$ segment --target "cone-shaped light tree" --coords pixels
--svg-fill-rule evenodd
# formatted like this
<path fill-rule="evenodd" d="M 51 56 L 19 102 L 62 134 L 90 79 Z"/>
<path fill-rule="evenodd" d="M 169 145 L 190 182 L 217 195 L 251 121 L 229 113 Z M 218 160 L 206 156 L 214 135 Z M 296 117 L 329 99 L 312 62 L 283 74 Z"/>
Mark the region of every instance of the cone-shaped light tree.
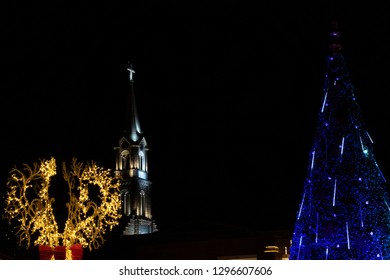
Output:
<path fill-rule="evenodd" d="M 290 251 L 290 260 L 324 260 L 328 259 L 339 260 L 352 259 L 359 260 L 382 259 L 390 259 L 390 202 L 386 187 L 386 181 L 375 159 L 373 151 L 373 142 L 365 127 L 346 63 L 345 59 L 341 52 L 342 47 L 337 22 L 332 22 L 332 29 L 330 33 L 330 54 L 327 58 L 327 65 L 323 93 L 323 97 L 318 118 L 318 124 L 312 147 L 309 153 L 308 167 L 301 201 L 298 208 L 295 226 Z"/>

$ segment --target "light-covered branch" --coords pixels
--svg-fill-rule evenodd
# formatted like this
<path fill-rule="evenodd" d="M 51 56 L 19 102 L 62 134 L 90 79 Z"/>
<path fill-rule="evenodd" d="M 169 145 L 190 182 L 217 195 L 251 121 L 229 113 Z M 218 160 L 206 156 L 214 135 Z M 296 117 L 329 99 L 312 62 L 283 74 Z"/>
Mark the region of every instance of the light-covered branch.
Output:
<path fill-rule="evenodd" d="M 68 248 L 74 244 L 79 244 L 92 250 L 101 246 L 105 241 L 104 234 L 118 224 L 120 203 L 119 191 L 120 183 L 110 175 L 110 170 L 99 167 L 93 162 L 89 164 L 84 164 L 73 159 L 69 167 L 63 162 L 63 176 L 69 187 L 69 201 L 66 205 L 68 214 L 63 233 L 58 232 L 58 226 L 53 211 L 54 198 L 49 197 L 49 189 L 52 176 L 56 175 L 56 165 L 55 158 L 49 160 L 43 160 L 39 163 L 34 163 L 32 167 L 26 164 L 22 170 L 15 168 L 11 170 L 7 185 L 9 189 L 5 209 L 6 217 L 9 221 L 13 220 L 18 223 L 17 232 L 19 239 L 19 245 L 26 243 L 27 248 L 31 246 L 32 240 L 37 235 L 33 245 L 46 245 L 52 247 L 62 245 Z M 96 193 L 95 197 L 91 197 L 91 193 Z"/>

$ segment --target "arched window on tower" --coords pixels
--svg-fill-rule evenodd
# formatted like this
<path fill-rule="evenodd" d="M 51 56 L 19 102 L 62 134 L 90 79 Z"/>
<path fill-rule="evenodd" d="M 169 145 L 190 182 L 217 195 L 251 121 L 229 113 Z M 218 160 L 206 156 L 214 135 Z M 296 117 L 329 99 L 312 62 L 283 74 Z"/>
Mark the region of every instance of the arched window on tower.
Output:
<path fill-rule="evenodd" d="M 122 170 L 125 170 L 129 168 L 129 154 L 128 150 L 124 150 L 121 154 L 122 166 Z"/>
<path fill-rule="evenodd" d="M 131 207 L 130 194 L 127 190 L 123 190 L 120 195 L 122 211 L 122 214 L 125 216 L 129 216 L 131 213 Z"/>
<path fill-rule="evenodd" d="M 143 151 L 141 149 L 138 154 L 139 158 L 139 160 L 140 170 L 145 171 L 145 161 L 144 156 L 145 156 Z"/>
<path fill-rule="evenodd" d="M 130 193 L 128 192 L 126 192 L 124 198 L 124 214 L 125 216 L 129 216 L 131 213 L 131 206 Z"/>
<path fill-rule="evenodd" d="M 145 193 L 142 189 L 140 192 L 140 216 L 144 216 L 145 214 Z"/>

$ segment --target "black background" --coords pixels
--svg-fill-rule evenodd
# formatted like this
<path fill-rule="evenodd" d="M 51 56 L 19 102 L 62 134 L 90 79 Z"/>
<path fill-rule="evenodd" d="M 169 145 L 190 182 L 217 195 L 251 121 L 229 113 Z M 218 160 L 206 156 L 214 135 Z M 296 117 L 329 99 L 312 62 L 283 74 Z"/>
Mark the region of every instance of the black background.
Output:
<path fill-rule="evenodd" d="M 238 4 L 219 6 L 202 3 L 192 7 L 165 3 L 158 6 L 133 1 L 126 5 L 80 4 L 76 7 L 39 5 L 18 7 L 10 6 L 1 10 L 1 54 L 0 117 L 2 133 L 1 188 L 4 193 L 10 168 L 54 156 L 60 163 L 75 157 L 81 161 L 94 161 L 106 168 L 115 168 L 114 149 L 128 124 L 124 118 L 127 93 L 127 61 L 133 63 L 137 106 L 142 129 L 149 147 L 149 172 L 152 183 L 152 213 L 160 231 L 195 218 L 267 229 L 292 229 L 298 207 L 321 102 L 331 19 L 338 19 L 342 36 L 343 48 L 366 126 L 373 140 L 377 162 L 386 177 L 390 172 L 388 124 L 389 64 L 390 37 L 388 8 L 357 3 L 337 5 L 327 1 L 304 3 L 265 1 L 251 7 Z M 57 196 L 66 197 L 66 186 L 53 186 Z"/>

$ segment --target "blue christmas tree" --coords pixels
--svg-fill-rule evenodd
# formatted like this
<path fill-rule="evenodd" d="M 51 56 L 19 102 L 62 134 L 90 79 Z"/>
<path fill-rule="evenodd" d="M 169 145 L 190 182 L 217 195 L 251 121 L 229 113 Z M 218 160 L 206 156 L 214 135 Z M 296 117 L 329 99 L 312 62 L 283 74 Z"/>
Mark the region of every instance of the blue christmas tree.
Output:
<path fill-rule="evenodd" d="M 373 151 L 373 142 L 364 125 L 361 113 L 350 78 L 345 59 L 341 52 L 342 47 L 337 23 L 333 22 L 330 37 L 330 54 L 327 58 L 327 65 L 324 86 L 324 94 L 318 118 L 318 124 L 312 147 L 309 154 L 309 162 L 301 202 L 298 208 L 294 232 L 290 252 L 290 260 L 340 260 L 353 259 L 357 260 L 390 259 L 390 203 L 386 185 L 386 181 L 375 159 Z"/>

